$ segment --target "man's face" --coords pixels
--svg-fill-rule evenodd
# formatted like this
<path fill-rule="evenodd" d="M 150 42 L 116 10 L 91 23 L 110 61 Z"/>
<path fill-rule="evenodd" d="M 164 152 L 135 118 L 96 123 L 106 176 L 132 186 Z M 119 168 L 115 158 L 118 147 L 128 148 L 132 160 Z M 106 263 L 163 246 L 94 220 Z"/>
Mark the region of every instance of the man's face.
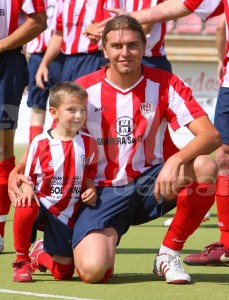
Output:
<path fill-rule="evenodd" d="M 119 74 L 126 75 L 133 73 L 141 67 L 141 60 L 145 50 L 145 46 L 143 44 L 139 32 L 127 29 L 122 30 L 116 30 L 110 31 L 107 35 L 107 42 L 104 48 L 104 52 L 105 58 L 109 59 L 111 68 L 114 68 Z"/>

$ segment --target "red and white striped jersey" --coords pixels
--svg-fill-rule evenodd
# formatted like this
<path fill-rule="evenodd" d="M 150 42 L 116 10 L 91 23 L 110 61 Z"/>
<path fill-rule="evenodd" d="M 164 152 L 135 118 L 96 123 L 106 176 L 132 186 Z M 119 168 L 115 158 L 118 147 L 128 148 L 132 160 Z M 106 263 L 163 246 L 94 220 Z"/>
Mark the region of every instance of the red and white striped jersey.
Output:
<path fill-rule="evenodd" d="M 80 195 L 84 189 L 85 179 L 88 178 L 94 179 L 97 167 L 98 151 L 96 142 L 89 134 L 79 131 L 71 141 L 62 141 L 52 138 L 48 132 L 42 134 L 34 138 L 29 148 L 25 172 L 25 176 L 30 176 L 34 183 L 35 187 L 35 192 L 42 203 L 48 210 L 65 224 L 71 227 L 74 225 L 74 217 L 81 202 Z"/>
<path fill-rule="evenodd" d="M 224 58 L 224 71 L 223 76 L 221 82 L 221 86 L 229 88 L 229 39 L 228 35 L 229 25 L 229 0 L 184 0 L 184 4 L 189 10 L 194 12 L 203 19 L 206 19 L 210 17 L 213 17 L 220 14 L 225 13 L 226 30 L 227 34 L 227 43 L 226 52 Z"/>
<path fill-rule="evenodd" d="M 45 12 L 45 8 L 43 0 L 0 0 L 0 39 L 2 39 L 8 36 L 14 32 L 19 26 L 22 21 L 22 19 L 25 19 L 25 16 L 32 13 L 37 12 Z"/>
<path fill-rule="evenodd" d="M 154 23 L 151 30 L 146 36 L 147 40 L 146 50 L 144 56 L 152 57 L 153 56 L 163 56 L 166 54 L 164 46 L 164 40 L 166 32 L 166 23 Z M 114 4 L 116 8 L 120 8 L 129 12 L 138 11 L 142 9 L 153 7 L 162 2 L 164 1 L 162 0 L 114 0 L 115 4 Z"/>
<path fill-rule="evenodd" d="M 165 129 L 168 121 L 174 130 L 186 125 L 194 119 L 206 114 L 193 97 L 191 88 L 175 75 L 162 70 L 154 69 L 144 66 L 143 74 L 139 81 L 127 90 L 123 90 L 108 81 L 105 76 L 105 68 L 75 80 L 86 89 L 89 95 L 87 126 L 89 133 L 96 139 L 99 151 L 98 165 L 97 172 L 95 179 L 95 184 L 99 186 L 119 186 L 124 185 L 136 178 L 143 172 L 151 166 L 163 162 L 163 142 Z"/>
<path fill-rule="evenodd" d="M 45 0 L 46 13 L 47 17 L 47 29 L 43 32 L 37 37 L 28 43 L 27 42 L 26 52 L 31 53 L 43 53 L 47 48 L 53 32 L 54 32 L 56 26 L 55 25 L 56 18 L 54 17 L 54 13 L 55 7 L 57 0 Z"/>
<path fill-rule="evenodd" d="M 218 15 L 223 13 L 223 0 L 182 0 L 184 5 L 191 11 L 196 13 L 200 17 L 204 20 L 205 20 L 210 17 Z M 228 0 L 224 1 L 227 2 Z"/>
<path fill-rule="evenodd" d="M 57 30 L 61 30 L 63 33 L 63 39 L 62 52 L 68 55 L 82 53 L 90 53 L 102 49 L 101 44 L 93 44 L 88 38 L 83 35 L 85 29 L 92 21 L 96 22 L 100 22 L 110 16 L 109 12 L 105 9 L 112 6 L 109 5 L 110 0 L 84 0 L 80 1 L 74 0 L 70 1 L 58 0 L 56 5 L 57 13 L 56 11 L 57 19 Z"/>

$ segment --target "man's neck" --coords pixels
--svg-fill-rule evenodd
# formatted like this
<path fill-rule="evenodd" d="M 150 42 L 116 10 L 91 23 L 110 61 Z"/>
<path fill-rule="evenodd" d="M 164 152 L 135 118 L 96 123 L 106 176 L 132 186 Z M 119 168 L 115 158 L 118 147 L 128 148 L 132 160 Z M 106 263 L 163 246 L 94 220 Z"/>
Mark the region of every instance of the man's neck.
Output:
<path fill-rule="evenodd" d="M 119 88 L 123 90 L 125 90 L 131 87 L 137 82 L 139 81 L 142 75 L 142 71 L 138 72 L 136 72 L 133 74 L 120 74 L 116 72 L 109 67 L 108 67 L 106 71 L 106 78 L 113 84 Z"/>

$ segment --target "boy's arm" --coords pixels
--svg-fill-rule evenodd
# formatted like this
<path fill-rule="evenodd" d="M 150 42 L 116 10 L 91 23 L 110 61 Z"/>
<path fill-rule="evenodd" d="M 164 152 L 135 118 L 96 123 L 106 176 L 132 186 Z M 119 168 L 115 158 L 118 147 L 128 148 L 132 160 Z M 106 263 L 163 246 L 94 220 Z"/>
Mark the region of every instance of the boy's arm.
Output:
<path fill-rule="evenodd" d="M 88 204 L 91 205 L 95 204 L 97 199 L 96 188 L 95 188 L 93 180 L 89 178 L 86 178 L 85 186 L 85 190 L 81 195 L 82 200 L 83 202 Z"/>

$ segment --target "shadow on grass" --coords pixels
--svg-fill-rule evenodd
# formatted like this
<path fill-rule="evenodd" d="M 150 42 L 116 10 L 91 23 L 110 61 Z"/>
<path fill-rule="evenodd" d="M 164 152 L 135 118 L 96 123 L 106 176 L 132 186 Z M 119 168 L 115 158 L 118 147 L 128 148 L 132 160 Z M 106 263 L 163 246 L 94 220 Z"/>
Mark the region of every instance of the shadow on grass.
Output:
<path fill-rule="evenodd" d="M 153 274 L 144 274 L 134 273 L 130 273 L 128 274 L 115 274 L 105 283 L 108 284 L 123 284 L 134 283 L 147 282 L 152 281 L 152 283 L 155 282 L 165 282 L 165 278 L 163 277 L 159 277 Z M 224 274 L 192 274 L 192 280 L 190 284 L 195 284 L 195 282 L 205 282 L 220 283 L 229 285 L 228 276 Z"/>
<path fill-rule="evenodd" d="M 160 228 L 164 227 L 165 228 L 169 228 L 167 227 L 166 227 L 162 224 L 160 225 L 156 224 L 154 225 L 153 223 L 147 224 L 147 223 L 142 225 L 138 225 L 138 228 L 139 227 L 152 228 Z M 201 228 L 205 228 L 207 229 L 214 228 L 218 229 L 218 225 L 216 224 L 209 224 L 209 222 L 202 222 L 200 225 Z M 137 227 L 136 225 L 131 227 Z M 152 220 L 151 222 L 153 222 Z"/>
<path fill-rule="evenodd" d="M 159 249 L 157 248 L 117 248 L 116 253 L 117 254 L 155 254 L 155 256 Z M 181 252 L 182 256 L 184 254 L 191 254 L 198 253 L 204 249 L 195 250 L 191 249 L 183 249 Z"/>

